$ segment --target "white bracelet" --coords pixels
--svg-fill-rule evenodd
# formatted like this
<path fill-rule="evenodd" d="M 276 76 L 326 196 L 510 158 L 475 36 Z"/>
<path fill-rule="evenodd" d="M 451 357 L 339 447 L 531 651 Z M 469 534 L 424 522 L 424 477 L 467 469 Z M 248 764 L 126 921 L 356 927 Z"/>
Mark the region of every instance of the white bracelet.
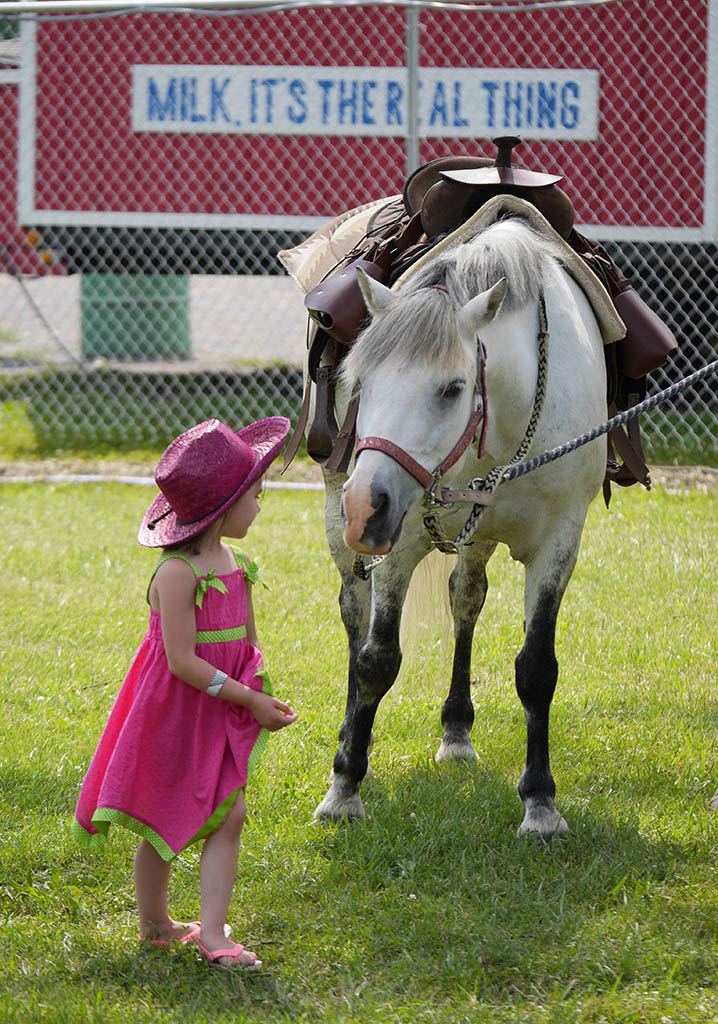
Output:
<path fill-rule="evenodd" d="M 228 677 L 228 674 L 218 669 L 217 669 L 211 681 L 206 690 L 207 694 L 215 698 L 219 693 L 224 683 Z"/>

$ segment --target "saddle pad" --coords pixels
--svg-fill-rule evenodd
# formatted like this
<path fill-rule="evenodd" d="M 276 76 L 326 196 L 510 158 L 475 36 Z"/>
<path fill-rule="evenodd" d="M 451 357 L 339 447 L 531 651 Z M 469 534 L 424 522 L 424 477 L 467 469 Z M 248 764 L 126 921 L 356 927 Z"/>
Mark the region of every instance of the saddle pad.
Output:
<path fill-rule="evenodd" d="M 277 255 L 279 261 L 306 294 L 317 285 L 364 239 L 371 219 L 383 207 L 402 200 L 401 195 L 376 200 L 347 211 L 323 225 L 296 247 L 280 251 Z"/>
<path fill-rule="evenodd" d="M 549 236 L 562 252 L 562 265 L 586 294 L 598 322 L 604 345 L 612 344 L 625 336 L 626 328 L 604 286 L 581 258 L 555 230 L 533 205 L 514 196 L 500 195 L 490 200 L 462 225 L 432 248 L 408 268 L 392 286 L 396 289 L 437 254 L 455 245 L 462 244 L 503 216 L 512 215 L 522 216 L 538 231 Z M 324 225 L 296 247 L 280 251 L 277 256 L 281 264 L 306 293 L 322 281 L 365 236 L 370 221 L 381 208 L 397 201 L 401 196 L 391 196 L 374 201 L 345 212 Z"/>
<path fill-rule="evenodd" d="M 461 226 L 441 241 L 409 267 L 393 284 L 392 290 L 397 290 L 410 277 L 440 253 L 454 246 L 465 243 L 499 219 L 508 215 L 520 216 L 529 222 L 534 229 L 550 238 L 561 251 L 561 262 L 565 269 L 584 292 L 596 317 L 604 345 L 609 345 L 626 337 L 626 327 L 617 312 L 613 302 L 602 283 L 585 262 L 552 227 L 539 211 L 530 203 L 515 196 L 498 195 L 485 204 Z"/>

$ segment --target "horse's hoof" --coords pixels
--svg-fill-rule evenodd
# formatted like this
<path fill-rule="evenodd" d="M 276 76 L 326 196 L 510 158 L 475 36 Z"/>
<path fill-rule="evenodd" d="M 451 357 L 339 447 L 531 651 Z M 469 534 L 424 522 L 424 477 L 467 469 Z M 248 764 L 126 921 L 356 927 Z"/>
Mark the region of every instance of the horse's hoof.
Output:
<path fill-rule="evenodd" d="M 448 740 L 443 738 L 438 750 L 435 755 L 435 761 L 438 763 L 449 761 L 478 761 L 478 755 L 471 741 L 468 736 L 464 739 L 455 738 Z"/>
<path fill-rule="evenodd" d="M 361 798 L 358 791 L 352 794 L 344 794 L 333 784 L 330 788 L 320 804 L 316 808 L 313 816 L 315 821 L 329 821 L 338 822 L 342 820 L 364 820 L 365 814 Z"/>
<path fill-rule="evenodd" d="M 709 805 L 709 809 L 712 811 L 718 811 L 718 790 L 712 798 Z"/>
<path fill-rule="evenodd" d="M 543 804 L 535 804 L 527 806 L 525 816 L 517 834 L 520 836 L 525 835 L 537 835 L 547 843 L 557 836 L 561 837 L 569 832 L 569 828 L 565 820 L 554 807 Z"/>

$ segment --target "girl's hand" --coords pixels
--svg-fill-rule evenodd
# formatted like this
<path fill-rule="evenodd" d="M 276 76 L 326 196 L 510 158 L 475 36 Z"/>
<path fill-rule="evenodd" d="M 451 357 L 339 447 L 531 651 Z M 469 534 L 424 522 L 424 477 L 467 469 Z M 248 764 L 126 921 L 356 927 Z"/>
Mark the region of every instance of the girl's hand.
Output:
<path fill-rule="evenodd" d="M 258 691 L 252 691 L 252 699 L 247 705 L 261 726 L 273 732 L 294 723 L 298 716 L 287 704 L 268 694 Z"/>

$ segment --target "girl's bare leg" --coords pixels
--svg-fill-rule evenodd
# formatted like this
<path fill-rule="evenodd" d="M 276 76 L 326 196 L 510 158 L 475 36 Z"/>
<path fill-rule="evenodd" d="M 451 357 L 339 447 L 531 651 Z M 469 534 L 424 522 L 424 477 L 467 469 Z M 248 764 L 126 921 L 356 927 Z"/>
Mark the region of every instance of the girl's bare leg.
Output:
<path fill-rule="evenodd" d="M 203 945 L 211 951 L 226 948 L 228 944 L 223 932 L 236 875 L 240 837 L 246 814 L 245 794 L 241 789 L 230 811 L 220 828 L 206 839 L 200 863 L 201 903 L 201 936 Z M 252 964 L 256 957 L 248 951 L 243 951 L 239 957 L 240 964 Z M 220 963 L 230 965 L 233 961 L 227 958 L 221 958 Z"/>
<path fill-rule="evenodd" d="M 172 941 L 183 937 L 187 931 L 187 923 L 173 921 L 168 912 L 168 888 L 171 869 L 171 863 L 163 860 L 152 845 L 143 839 L 138 848 L 134 863 L 134 874 L 138 912 L 140 923 L 140 937 L 144 940 L 162 939 Z"/>

